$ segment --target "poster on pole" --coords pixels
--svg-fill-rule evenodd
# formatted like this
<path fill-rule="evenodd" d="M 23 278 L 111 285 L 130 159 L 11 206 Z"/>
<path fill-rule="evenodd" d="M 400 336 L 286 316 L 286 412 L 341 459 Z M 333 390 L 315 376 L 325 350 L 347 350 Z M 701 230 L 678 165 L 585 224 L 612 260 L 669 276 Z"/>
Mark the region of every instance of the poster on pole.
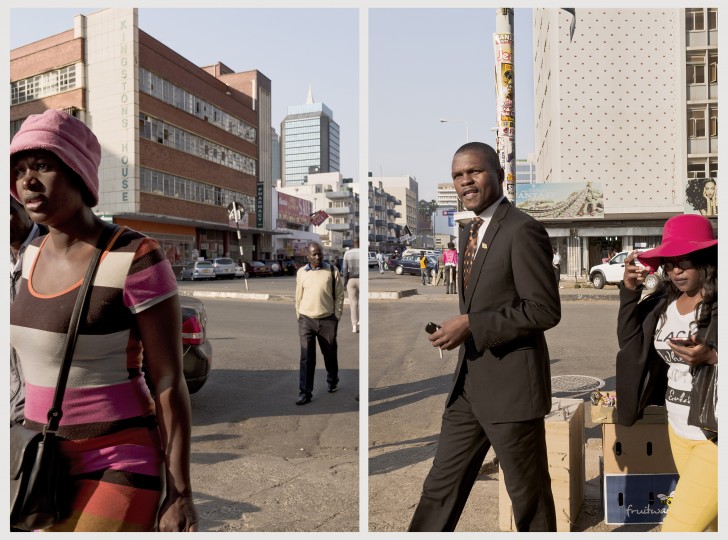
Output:
<path fill-rule="evenodd" d="M 513 54 L 513 34 L 509 32 L 498 32 L 493 34 L 495 58 L 495 78 L 497 125 L 497 150 L 501 164 L 504 170 L 504 177 L 506 184 L 506 196 L 512 203 L 515 199 L 515 104 Z"/>

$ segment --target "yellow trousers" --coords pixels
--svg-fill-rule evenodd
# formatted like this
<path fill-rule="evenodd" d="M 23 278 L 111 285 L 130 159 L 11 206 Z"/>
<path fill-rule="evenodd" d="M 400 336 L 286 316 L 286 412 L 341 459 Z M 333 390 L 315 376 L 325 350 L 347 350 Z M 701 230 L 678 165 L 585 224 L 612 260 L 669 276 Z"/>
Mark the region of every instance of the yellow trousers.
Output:
<path fill-rule="evenodd" d="M 705 440 L 699 441 L 685 439 L 679 436 L 668 425 L 671 450 L 680 477 L 669 508 L 661 528 L 661 532 L 689 532 L 718 531 L 718 444 Z"/>

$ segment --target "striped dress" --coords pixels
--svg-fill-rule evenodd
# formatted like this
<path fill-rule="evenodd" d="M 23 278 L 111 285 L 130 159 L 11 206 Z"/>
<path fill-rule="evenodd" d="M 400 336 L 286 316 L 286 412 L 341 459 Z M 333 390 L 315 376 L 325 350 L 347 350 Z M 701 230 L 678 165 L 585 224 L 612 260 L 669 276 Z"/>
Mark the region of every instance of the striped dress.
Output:
<path fill-rule="evenodd" d="M 81 324 L 65 394 L 59 432 L 62 452 L 67 459 L 74 485 L 72 515 L 52 529 L 62 531 L 152 531 L 154 527 L 162 489 L 163 455 L 154 410 L 154 403 L 141 372 L 142 346 L 134 315 L 178 293 L 176 281 L 170 265 L 156 242 L 130 229 L 121 228 L 115 234 L 110 247 L 104 252 L 89 295 L 87 317 Z M 25 425 L 33 429 L 41 430 L 52 402 L 61 361 L 63 344 L 81 281 L 66 290 L 50 295 L 39 294 L 33 288 L 33 269 L 46 237 L 35 241 L 26 249 L 19 292 L 11 307 L 10 340 L 21 362 L 26 384 Z"/>

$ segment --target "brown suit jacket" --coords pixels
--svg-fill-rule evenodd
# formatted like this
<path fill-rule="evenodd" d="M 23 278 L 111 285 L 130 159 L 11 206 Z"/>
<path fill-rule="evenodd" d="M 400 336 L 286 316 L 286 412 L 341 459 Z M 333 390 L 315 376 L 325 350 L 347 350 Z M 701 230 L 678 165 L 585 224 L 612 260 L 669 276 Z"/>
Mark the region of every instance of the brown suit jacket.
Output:
<path fill-rule="evenodd" d="M 544 332 L 560 322 L 561 308 L 557 282 L 552 269 L 553 252 L 548 235 L 541 224 L 503 199 L 499 205 L 487 229 L 474 261 L 467 289 L 463 287 L 462 256 L 458 272 L 460 313 L 469 315 L 471 335 L 460 347 L 454 385 L 447 402 L 448 407 L 462 390 L 464 379 L 463 365 L 466 364 L 469 382 L 469 399 L 479 418 L 490 423 L 523 421 L 545 416 L 551 410 L 551 380 L 548 350 Z M 469 231 L 468 225 L 460 233 L 460 253 L 464 253 Z"/>

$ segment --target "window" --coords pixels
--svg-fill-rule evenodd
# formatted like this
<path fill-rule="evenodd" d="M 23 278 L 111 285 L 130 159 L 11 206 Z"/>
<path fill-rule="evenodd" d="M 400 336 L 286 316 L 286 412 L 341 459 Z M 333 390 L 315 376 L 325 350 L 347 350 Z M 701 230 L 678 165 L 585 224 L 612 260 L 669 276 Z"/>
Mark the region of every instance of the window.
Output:
<path fill-rule="evenodd" d="M 709 83 L 718 83 L 718 66 L 717 53 L 711 52 L 708 59 L 709 65 Z"/>
<path fill-rule="evenodd" d="M 700 162 L 698 163 L 688 163 L 688 178 L 692 179 L 701 178 L 705 177 L 705 162 Z"/>
<path fill-rule="evenodd" d="M 688 112 L 688 134 L 689 138 L 701 138 L 705 137 L 705 114 L 703 109 L 693 109 Z"/>
<path fill-rule="evenodd" d="M 688 54 L 687 61 L 686 79 L 688 84 L 703 84 L 705 81 L 705 58 L 704 54 Z"/>
<path fill-rule="evenodd" d="M 686 9 L 686 30 L 691 31 L 699 31 L 705 29 L 704 20 L 704 12 L 702 8 L 692 9 Z"/>
<path fill-rule="evenodd" d="M 709 110 L 710 124 L 710 137 L 718 137 L 718 110 L 717 106 L 711 106 Z"/>
<path fill-rule="evenodd" d="M 710 172 L 709 173 L 709 177 L 713 179 L 717 179 L 718 177 L 718 163 L 715 161 L 711 161 L 709 165 Z"/>
<path fill-rule="evenodd" d="M 716 8 L 708 8 L 708 30 L 717 30 L 718 26 L 718 20 L 717 22 L 718 14 Z"/>

